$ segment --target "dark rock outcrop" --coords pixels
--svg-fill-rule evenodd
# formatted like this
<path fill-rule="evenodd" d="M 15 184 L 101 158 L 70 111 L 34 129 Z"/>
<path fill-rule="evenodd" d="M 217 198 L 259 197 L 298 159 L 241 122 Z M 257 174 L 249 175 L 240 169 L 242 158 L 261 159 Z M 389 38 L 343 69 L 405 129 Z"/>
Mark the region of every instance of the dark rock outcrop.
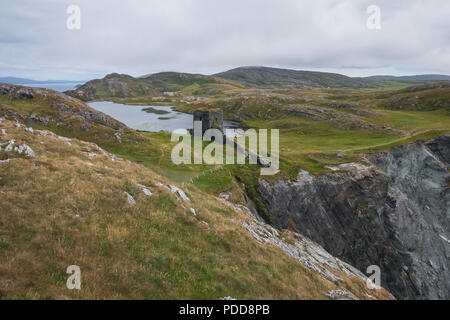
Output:
<path fill-rule="evenodd" d="M 438 157 L 446 166 L 450 166 L 450 135 L 446 135 L 429 141 L 426 144 L 426 145 L 430 151 Z"/>
<path fill-rule="evenodd" d="M 275 224 L 282 228 L 287 228 L 293 222 L 299 232 L 317 242 L 332 254 L 341 258 L 365 272 L 369 265 L 378 265 L 381 269 L 382 285 L 388 288 L 397 298 L 408 299 L 450 299 L 450 274 L 449 270 L 450 240 L 449 220 L 450 216 L 450 195 L 448 166 L 450 158 L 450 136 L 444 136 L 424 143 L 417 142 L 407 145 L 393 148 L 387 152 L 366 155 L 367 164 L 353 163 L 330 167 L 334 172 L 318 176 L 314 176 L 305 171 L 300 172 L 296 181 L 279 181 L 273 186 L 263 180 L 258 190 L 267 206 Z"/>

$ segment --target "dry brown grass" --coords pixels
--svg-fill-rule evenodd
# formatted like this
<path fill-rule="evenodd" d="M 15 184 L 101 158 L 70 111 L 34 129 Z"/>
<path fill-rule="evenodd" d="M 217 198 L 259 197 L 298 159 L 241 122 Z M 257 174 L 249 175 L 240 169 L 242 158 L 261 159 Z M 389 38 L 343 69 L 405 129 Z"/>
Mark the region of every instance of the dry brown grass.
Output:
<path fill-rule="evenodd" d="M 41 136 L 25 132 L 23 128 L 15 128 L 11 122 L 4 120 L 0 127 L 7 129 L 7 135 L 0 135 L 0 142 L 12 139 L 30 146 L 36 152 L 36 158 L 29 159 L 10 152 L 0 154 L 13 159 L 7 163 L 0 163 L 0 273 L 0 299 L 217 299 L 227 295 L 242 299 L 325 299 L 324 291 L 346 287 L 363 299 L 367 291 L 361 280 L 344 277 L 346 283 L 333 283 L 306 269 L 278 248 L 256 242 L 242 226 L 241 222 L 249 218 L 213 196 L 203 193 L 191 184 L 183 187 L 193 202 L 180 204 L 176 197 L 164 187 L 159 187 L 156 183 L 173 184 L 165 178 L 140 164 L 124 161 L 112 161 L 110 156 L 101 154 L 94 145 L 73 139 L 70 144 L 51 135 Z M 82 289 L 71 291 L 66 288 L 66 268 L 73 264 L 80 266 L 82 271 Z M 137 183 L 147 186 L 154 193 L 150 198 L 143 194 Z M 378 298 L 387 298 L 387 293 L 383 290 L 369 293 Z M 129 205 L 124 192 L 131 194 L 136 201 L 136 205 Z M 97 152 L 98 156 L 91 158 L 85 152 Z M 195 208 L 197 217 L 188 211 L 190 207 Z M 207 222 L 211 228 L 205 228 L 203 221 Z"/>

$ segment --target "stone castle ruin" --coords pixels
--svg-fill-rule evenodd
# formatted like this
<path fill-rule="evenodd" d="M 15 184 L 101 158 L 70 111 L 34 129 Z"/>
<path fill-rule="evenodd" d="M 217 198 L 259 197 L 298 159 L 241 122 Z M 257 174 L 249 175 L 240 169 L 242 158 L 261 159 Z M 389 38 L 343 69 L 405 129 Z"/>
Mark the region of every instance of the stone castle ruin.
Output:
<path fill-rule="evenodd" d="M 195 110 L 193 116 L 193 121 L 201 121 L 202 123 L 202 135 L 209 129 L 218 129 L 223 132 L 223 111 L 221 110 L 208 110 L 210 111 Z"/>

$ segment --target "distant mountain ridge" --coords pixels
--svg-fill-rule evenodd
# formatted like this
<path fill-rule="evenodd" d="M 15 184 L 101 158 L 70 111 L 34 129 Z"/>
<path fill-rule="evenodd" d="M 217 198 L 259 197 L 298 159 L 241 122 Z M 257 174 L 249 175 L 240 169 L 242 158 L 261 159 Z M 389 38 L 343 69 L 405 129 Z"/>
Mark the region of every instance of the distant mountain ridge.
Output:
<path fill-rule="evenodd" d="M 99 99 L 140 97 L 170 93 L 182 96 L 214 96 L 239 89 L 264 88 L 268 89 L 281 88 L 308 89 L 323 88 L 348 88 L 352 89 L 383 88 L 402 82 L 403 85 L 425 83 L 427 79 L 433 80 L 445 77 L 438 75 L 430 75 L 390 78 L 392 76 L 377 76 L 366 78 L 350 77 L 340 74 L 323 72 L 294 70 L 259 66 L 249 66 L 236 68 L 223 72 L 209 75 L 175 72 L 162 72 L 136 77 L 124 74 L 112 73 L 101 79 L 95 79 L 87 82 L 75 90 L 65 91 L 68 94 L 86 101 Z"/>
<path fill-rule="evenodd" d="M 434 74 L 423 74 L 423 75 L 401 76 L 382 75 L 378 75 L 366 77 L 363 78 L 365 79 L 382 80 L 386 80 L 407 81 L 439 81 L 443 80 L 450 81 L 450 76 L 448 75 Z"/>
<path fill-rule="evenodd" d="M 15 77 L 11 77 L 7 76 L 9 77 L 0 77 L 0 83 L 7 83 L 17 85 L 31 85 L 36 84 L 59 83 L 81 83 L 85 81 L 81 80 L 77 81 L 73 80 L 47 80 L 43 81 L 24 78 Z"/>
<path fill-rule="evenodd" d="M 222 94 L 228 90 L 251 88 L 299 88 L 303 89 L 322 88 L 377 88 L 383 86 L 377 82 L 369 79 L 353 78 L 339 74 L 308 71 L 301 71 L 263 67 L 242 67 L 211 75 L 172 72 L 163 72 L 141 76 L 137 78 L 124 74 L 112 73 L 101 79 L 96 79 L 89 81 L 75 90 L 65 92 L 84 101 L 108 98 L 122 98 L 146 96 L 160 94 L 167 92 L 176 92 L 185 96 L 213 95 Z"/>

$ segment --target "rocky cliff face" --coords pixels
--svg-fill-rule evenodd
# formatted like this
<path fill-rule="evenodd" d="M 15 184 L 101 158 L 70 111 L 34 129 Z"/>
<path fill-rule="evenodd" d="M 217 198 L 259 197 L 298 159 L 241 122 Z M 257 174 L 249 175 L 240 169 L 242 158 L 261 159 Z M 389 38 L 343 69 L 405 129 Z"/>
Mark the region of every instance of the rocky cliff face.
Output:
<path fill-rule="evenodd" d="M 282 228 L 295 226 L 300 233 L 317 242 L 332 254 L 341 258 L 364 272 L 371 265 L 378 265 L 381 269 L 381 285 L 387 287 L 397 298 L 408 299 L 450 299 L 450 275 L 449 268 L 450 246 L 450 232 L 449 228 L 450 208 L 449 168 L 450 156 L 450 134 L 424 143 L 418 142 L 403 146 L 392 148 L 389 152 L 366 155 L 366 163 L 353 163 L 330 167 L 333 172 L 315 177 L 304 170 L 300 172 L 296 181 L 280 181 L 273 186 L 263 180 L 258 190 L 266 204 L 275 223 Z"/>

